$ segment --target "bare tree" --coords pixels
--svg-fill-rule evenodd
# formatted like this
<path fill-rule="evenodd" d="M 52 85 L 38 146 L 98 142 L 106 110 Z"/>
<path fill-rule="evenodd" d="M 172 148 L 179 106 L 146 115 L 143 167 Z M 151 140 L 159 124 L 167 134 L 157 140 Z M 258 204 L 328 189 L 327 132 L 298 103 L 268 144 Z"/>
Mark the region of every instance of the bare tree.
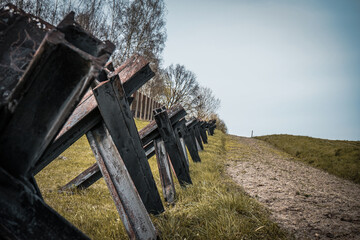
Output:
<path fill-rule="evenodd" d="M 197 92 L 196 102 L 195 103 L 193 109 L 194 107 L 194 113 L 195 117 L 206 120 L 210 120 L 212 115 L 219 109 L 220 105 L 220 100 L 214 96 L 212 91 L 210 88 L 206 87 L 200 87 Z"/>
<path fill-rule="evenodd" d="M 171 65 L 165 69 L 163 75 L 165 86 L 164 93 L 161 98 L 161 102 L 168 108 L 169 108 L 176 104 L 181 104 L 187 111 L 191 110 L 193 105 L 196 101 L 196 96 L 199 86 L 194 73 L 186 69 L 185 66 L 177 64 L 178 65 Z"/>
<path fill-rule="evenodd" d="M 215 119 L 216 121 L 216 129 L 217 129 L 223 132 L 223 133 L 227 133 L 228 131 L 228 129 L 224 121 L 221 119 L 220 118 L 218 114 L 212 114 L 210 117 L 210 119 Z"/>

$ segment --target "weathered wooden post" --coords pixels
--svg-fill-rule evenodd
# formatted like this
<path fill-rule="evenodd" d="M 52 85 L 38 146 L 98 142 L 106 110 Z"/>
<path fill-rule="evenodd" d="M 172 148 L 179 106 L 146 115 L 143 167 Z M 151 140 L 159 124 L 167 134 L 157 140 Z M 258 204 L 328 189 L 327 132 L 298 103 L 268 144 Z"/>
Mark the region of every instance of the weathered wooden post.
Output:
<path fill-rule="evenodd" d="M 194 130 L 195 136 L 198 143 L 202 151 L 203 149 L 204 151 L 203 142 L 203 141 L 200 134 L 199 127 L 199 121 L 196 121 L 196 123 L 193 128 Z"/>
<path fill-rule="evenodd" d="M 47 205 L 43 201 L 36 193 L 36 185 L 32 180 L 32 174 L 31 170 L 46 148 L 56 136 L 62 126 L 86 90 L 105 64 L 114 48 L 111 43 L 105 44 L 86 33 L 78 24 L 73 21 L 74 14 L 70 13 L 57 27 L 46 35 L 29 65 L 19 81 L 16 76 L 5 81 L 18 81 L 14 86 L 11 82 L 7 90 L 10 94 L 1 104 L 0 149 L 0 207 L 0 235 L 8 239 L 51 239 L 55 236 L 59 239 L 89 239 L 78 230 Z M 1 42 L 6 38 L 5 31 L 14 26 L 6 25 L 13 23 L 10 17 L 21 19 L 22 10 L 16 10 L 10 4 L 1 11 L 1 18 L 7 10 L 12 13 L 0 30 Z M 22 58 L 23 64 L 28 64 L 28 58 Z M 32 46 L 36 47 L 35 40 Z"/>
<path fill-rule="evenodd" d="M 214 135 L 214 130 L 216 127 L 216 120 L 214 119 L 215 120 L 211 120 L 209 124 L 210 124 L 209 129 L 209 133 L 211 136 Z"/>
<path fill-rule="evenodd" d="M 178 143 L 176 136 L 172 128 L 167 112 L 161 108 L 154 110 L 154 115 L 157 126 L 161 137 L 164 141 L 165 147 L 168 153 L 173 167 L 180 184 L 184 186 L 187 184 L 192 184 L 191 178 L 187 167 L 185 162 L 184 155 L 182 148 Z"/>
<path fill-rule="evenodd" d="M 206 144 L 208 143 L 207 139 L 206 128 L 205 130 L 206 126 L 206 122 L 202 121 L 201 120 L 199 127 L 200 134 L 202 139 L 205 145 Z"/>
<path fill-rule="evenodd" d="M 109 81 L 103 82 L 93 90 L 96 99 L 103 119 L 122 158 L 131 177 L 133 182 L 147 209 L 151 213 L 158 214 L 164 211 L 164 209 L 153 178 L 150 167 L 143 149 L 139 135 L 129 106 L 126 99 L 126 95 L 123 89 L 117 74 L 115 74 Z"/>
<path fill-rule="evenodd" d="M 165 146 L 164 141 L 160 138 L 158 138 L 154 140 L 154 143 L 157 160 L 157 163 L 163 191 L 164 198 L 168 203 L 172 203 L 174 202 L 176 193 L 172 176 L 170 164 L 168 154 L 165 148 Z"/>
<path fill-rule="evenodd" d="M 177 126 L 176 127 L 181 136 L 184 140 L 193 162 L 201 162 L 201 160 L 198 153 L 197 146 L 195 141 L 196 141 L 192 136 L 190 132 L 190 131 L 186 125 L 186 123 L 185 119 L 183 119 L 179 121 Z"/>
<path fill-rule="evenodd" d="M 118 152 L 116 147 L 104 123 L 100 123 L 98 126 L 88 132 L 87 135 L 90 145 L 93 151 L 102 174 L 104 177 L 123 223 L 130 239 L 157 239 L 157 234 L 143 203 L 135 187 L 122 158 Z"/>
<path fill-rule="evenodd" d="M 195 119 L 194 119 L 190 120 L 190 121 L 186 123 L 186 125 L 188 129 L 189 133 L 195 144 L 197 149 L 197 151 L 202 151 L 203 149 L 199 143 L 199 140 L 196 133 L 195 127 L 197 123 L 197 120 Z"/>
<path fill-rule="evenodd" d="M 62 190 L 65 190 L 74 187 L 81 189 L 85 189 L 101 178 L 100 170 L 96 163 L 84 171 L 79 175 L 63 187 L 62 186 Z M 149 158 L 155 154 L 154 144 L 153 141 L 160 137 L 159 131 L 155 121 L 153 121 L 141 130 L 139 132 L 140 137 L 144 150 L 146 154 L 147 158 Z M 177 105 L 172 108 L 168 110 L 170 121 L 172 125 L 176 124 L 180 119 L 185 117 L 186 111 L 179 105 Z"/>

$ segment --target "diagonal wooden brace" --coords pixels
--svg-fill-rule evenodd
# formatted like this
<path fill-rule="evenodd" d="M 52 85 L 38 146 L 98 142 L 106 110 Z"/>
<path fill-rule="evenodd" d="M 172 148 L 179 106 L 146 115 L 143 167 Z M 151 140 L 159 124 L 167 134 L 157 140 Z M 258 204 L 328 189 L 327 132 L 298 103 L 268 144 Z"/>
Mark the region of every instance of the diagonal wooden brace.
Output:
<path fill-rule="evenodd" d="M 184 186 L 187 184 L 192 184 L 191 178 L 188 169 L 186 165 L 186 161 L 185 159 L 183 150 L 179 143 L 179 141 L 176 136 L 173 129 L 167 113 L 164 109 L 158 109 L 154 111 L 154 115 L 156 123 L 158 126 L 158 130 L 162 139 L 164 140 L 166 150 L 168 153 L 173 167 L 180 184 Z"/>
<path fill-rule="evenodd" d="M 125 228 L 130 239 L 157 239 L 157 234 L 155 229 L 143 203 L 132 181 L 124 162 L 119 153 L 109 133 L 106 128 L 105 124 L 102 123 L 87 133 L 87 137 L 101 171 L 102 175 L 103 175 Z"/>
<path fill-rule="evenodd" d="M 5 171 L 4 169 L 0 168 L 0 206 L 1 210 L 0 215 L 0 233 L 1 239 L 27 239 L 31 240 L 40 239 L 76 239 L 80 240 L 90 239 L 45 203 L 35 192 L 30 183 L 15 178 Z"/>
<path fill-rule="evenodd" d="M 154 143 L 157 161 L 158 168 L 163 192 L 164 199 L 169 203 L 173 203 L 175 200 L 176 193 L 172 175 L 171 170 L 169 158 L 168 154 L 165 147 L 164 141 L 160 138 L 154 140 Z"/>
<path fill-rule="evenodd" d="M 96 163 L 90 167 L 83 172 L 60 189 L 66 191 L 64 190 L 75 188 L 84 189 L 88 187 L 101 178 L 102 174 L 99 174 L 99 169 Z M 141 140 L 144 147 L 144 150 L 148 159 L 154 155 L 155 153 L 154 147 L 153 140 L 160 137 L 160 135 L 155 121 L 153 121 L 145 127 L 139 131 L 139 135 Z M 174 124 L 186 115 L 185 110 L 179 105 L 172 107 L 168 112 L 170 117 L 171 124 Z"/>
<path fill-rule="evenodd" d="M 193 162 L 201 162 L 200 156 L 199 156 L 198 152 L 195 138 L 192 137 L 191 133 L 188 128 L 187 128 L 185 119 L 183 119 L 179 121 L 176 127 L 178 131 L 184 140 Z"/>
<path fill-rule="evenodd" d="M 205 122 L 200 122 L 199 129 L 200 134 L 202 139 L 205 145 L 206 144 L 208 143 L 207 138 L 207 136 L 205 126 Z"/>
<path fill-rule="evenodd" d="M 158 214 L 164 211 L 162 203 L 146 156 L 129 106 L 121 83 L 117 75 L 115 75 L 110 80 L 102 83 L 93 90 L 101 114 L 104 122 L 108 129 L 116 147 L 120 154 L 142 200 L 145 206 L 150 213 Z"/>
<path fill-rule="evenodd" d="M 97 107 L 97 103 L 91 90 L 89 90 L 75 110 L 69 118 L 56 138 L 41 157 L 32 170 L 33 174 L 36 174 L 50 163 L 66 149 L 69 147 L 94 126 L 101 121 L 101 115 Z M 135 55 L 122 64 L 116 71 L 121 80 L 125 90 L 126 97 L 129 97 L 133 92 L 137 90 L 140 84 L 149 80 L 154 75 L 149 66 L 149 62 L 139 55 Z"/>

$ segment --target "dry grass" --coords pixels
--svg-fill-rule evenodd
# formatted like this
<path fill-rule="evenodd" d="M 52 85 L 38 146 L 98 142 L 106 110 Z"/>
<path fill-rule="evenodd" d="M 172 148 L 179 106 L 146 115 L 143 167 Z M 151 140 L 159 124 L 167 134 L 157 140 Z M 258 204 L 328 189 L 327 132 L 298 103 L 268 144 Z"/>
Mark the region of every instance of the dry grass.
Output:
<path fill-rule="evenodd" d="M 262 136 L 257 138 L 265 141 L 284 151 L 293 156 L 295 160 L 301 161 L 313 166 L 324 170 L 339 177 L 350 180 L 356 183 L 360 183 L 360 141 L 345 141 L 321 139 L 302 136 L 284 135 L 270 135 L 268 136 Z"/>
<path fill-rule="evenodd" d="M 224 173 L 224 168 L 226 164 L 226 157 L 225 144 L 231 144 L 233 139 L 217 130 L 214 136 L 209 136 L 209 144 L 205 145 L 205 150 L 200 153 L 201 163 L 190 162 L 190 167 L 193 184 L 182 189 L 176 181 L 177 200 L 174 206 L 165 205 L 166 211 L 158 216 L 151 216 L 156 228 L 160 231 L 162 239 L 286 239 L 286 235 L 268 217 L 268 213 L 265 209 L 239 189 Z M 46 202 L 62 215 L 93 239 L 123 239 L 127 237 L 118 214 L 103 179 L 92 185 L 89 189 L 71 194 L 60 194 L 56 190 L 95 162 L 93 155 L 85 137 L 83 137 L 70 148 L 61 155 L 64 159 L 58 158 L 36 176 L 37 180 Z M 155 156 L 149 161 L 157 186 L 160 187 L 160 181 Z M 140 129 L 148 123 L 137 121 L 137 125 Z M 162 195 L 162 189 L 158 188 L 160 195 Z"/>

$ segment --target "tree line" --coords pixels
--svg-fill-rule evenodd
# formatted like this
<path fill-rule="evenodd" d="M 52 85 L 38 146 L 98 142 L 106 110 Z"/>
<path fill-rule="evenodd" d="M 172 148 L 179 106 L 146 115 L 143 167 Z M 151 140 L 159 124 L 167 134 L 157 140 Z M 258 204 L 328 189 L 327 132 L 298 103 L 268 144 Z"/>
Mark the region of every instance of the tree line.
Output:
<path fill-rule="evenodd" d="M 217 119 L 218 128 L 226 133 L 227 129 L 225 123 L 221 120 L 216 112 L 220 107 L 220 100 L 216 98 L 210 88 L 200 86 L 194 73 L 181 64 L 171 65 L 164 68 L 162 65 L 162 54 L 167 37 L 165 16 L 167 10 L 163 0 L 46 0 L 9 0 L 11 1 L 0 0 L 0 8 L 10 2 L 23 10 L 43 19 L 53 25 L 57 25 L 63 18 L 68 13 L 73 10 L 76 14 L 76 20 L 83 28 L 102 40 L 110 40 L 116 45 L 116 49 L 112 56 L 112 60 L 115 67 L 123 62 L 132 55 L 136 53 L 140 54 L 147 58 L 151 63 L 151 67 L 156 74 L 154 78 L 142 87 L 141 91 L 150 97 L 169 108 L 176 104 L 181 104 L 187 111 L 189 115 L 206 120 L 213 119 Z"/>

